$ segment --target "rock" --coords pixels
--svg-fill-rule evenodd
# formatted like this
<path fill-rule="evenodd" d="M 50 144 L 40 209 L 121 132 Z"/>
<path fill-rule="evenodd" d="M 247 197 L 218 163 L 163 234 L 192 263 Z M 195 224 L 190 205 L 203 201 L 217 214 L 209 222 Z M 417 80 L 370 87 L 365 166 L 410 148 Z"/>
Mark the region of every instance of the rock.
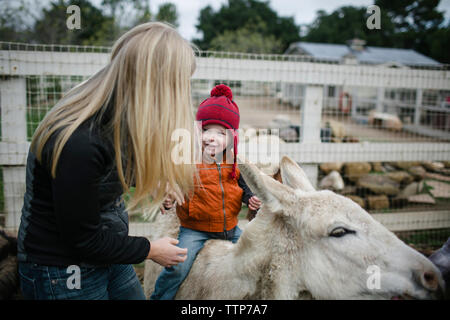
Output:
<path fill-rule="evenodd" d="M 427 170 L 435 172 L 439 172 L 440 170 L 445 168 L 445 165 L 441 162 L 422 162 L 422 166 Z"/>
<path fill-rule="evenodd" d="M 365 203 L 364 199 L 356 195 L 346 195 L 346 197 L 350 198 L 352 200 L 362 207 L 363 208 L 365 208 Z"/>
<path fill-rule="evenodd" d="M 446 168 L 442 168 L 444 169 L 440 169 L 438 172 L 438 173 L 448 176 L 450 176 L 450 169 Z"/>
<path fill-rule="evenodd" d="M 413 182 L 409 184 L 405 187 L 405 188 L 401 190 L 399 194 L 395 197 L 391 199 L 391 208 L 401 208 L 407 205 L 408 203 L 408 197 L 418 194 L 419 183 L 417 182 Z"/>
<path fill-rule="evenodd" d="M 357 186 L 363 187 L 377 194 L 383 194 L 393 196 L 398 194 L 400 190 L 399 189 L 400 185 L 396 182 L 388 177 L 384 175 L 376 174 L 368 174 L 359 178 L 357 182 Z"/>
<path fill-rule="evenodd" d="M 343 163 L 341 162 L 336 162 L 334 163 L 323 163 L 319 165 L 320 170 L 324 172 L 325 174 L 329 174 L 332 171 L 336 171 L 340 172 L 343 166 Z"/>
<path fill-rule="evenodd" d="M 364 162 L 356 162 L 354 163 L 346 163 L 344 168 L 345 176 L 351 181 L 356 182 L 360 177 L 365 175 L 369 173 L 371 171 L 371 167 L 370 163 Z"/>
<path fill-rule="evenodd" d="M 377 196 L 368 196 L 367 199 L 367 205 L 369 209 L 376 210 L 385 209 L 389 208 L 389 200 L 387 196 L 385 195 L 379 195 Z"/>
<path fill-rule="evenodd" d="M 429 204 L 435 204 L 435 200 L 430 195 L 426 194 L 420 194 L 416 195 L 410 196 L 408 198 L 408 202 L 412 203 Z"/>
<path fill-rule="evenodd" d="M 426 178 L 438 180 L 443 181 L 450 182 L 450 177 L 434 173 L 426 172 L 424 176 Z"/>
<path fill-rule="evenodd" d="M 340 174 L 336 171 L 332 171 L 320 181 L 319 186 L 320 189 L 341 190 L 344 188 L 344 182 Z"/>
<path fill-rule="evenodd" d="M 387 170 L 382 166 L 381 162 L 373 162 L 372 165 L 372 170 L 376 172 L 384 172 Z"/>
<path fill-rule="evenodd" d="M 292 128 L 280 128 L 279 131 L 279 136 L 283 141 L 288 142 L 297 142 L 298 140 L 298 135 L 296 130 Z"/>
<path fill-rule="evenodd" d="M 388 172 L 397 171 L 397 168 L 395 167 L 391 164 L 385 163 L 387 164 L 384 164 L 383 168 L 385 169 L 384 172 Z"/>
<path fill-rule="evenodd" d="M 403 197 L 395 197 L 390 200 L 391 206 L 391 208 L 401 208 L 407 205 L 408 203 L 408 199 Z"/>
<path fill-rule="evenodd" d="M 442 182 L 431 180 L 427 180 L 425 183 L 432 188 L 429 191 L 434 198 L 450 198 L 450 184 Z"/>
<path fill-rule="evenodd" d="M 327 123 L 328 125 L 331 129 L 333 137 L 342 139 L 343 138 L 345 137 L 345 129 L 343 125 L 343 124 L 333 120 L 328 120 Z"/>
<path fill-rule="evenodd" d="M 341 189 L 339 193 L 343 195 L 353 194 L 356 193 L 358 188 L 355 186 L 350 185 L 346 185 L 342 190 Z"/>
<path fill-rule="evenodd" d="M 342 139 L 340 138 L 335 137 L 331 137 L 331 142 L 334 143 L 342 143 Z"/>
<path fill-rule="evenodd" d="M 422 166 L 413 166 L 408 169 L 408 172 L 413 175 L 416 180 L 420 180 L 424 178 L 427 172 L 426 171 Z"/>
<path fill-rule="evenodd" d="M 291 120 L 289 116 L 284 114 L 278 114 L 274 119 L 269 122 L 268 126 L 270 129 L 281 128 L 289 128 L 292 124 Z"/>
<path fill-rule="evenodd" d="M 392 165 L 393 165 L 399 169 L 406 170 L 410 169 L 412 167 L 419 166 L 422 164 L 419 162 L 393 162 Z"/>
<path fill-rule="evenodd" d="M 418 193 L 419 187 L 419 183 L 417 182 L 413 182 L 409 184 L 405 187 L 405 188 L 401 190 L 399 194 L 398 193 L 397 198 L 407 198 L 410 196 L 415 195 Z"/>
<path fill-rule="evenodd" d="M 387 176 L 398 183 L 403 184 L 401 183 L 408 184 L 414 181 L 414 176 L 405 171 L 393 171 L 395 172 L 390 172 L 386 174 Z"/>
<path fill-rule="evenodd" d="M 424 191 L 425 185 L 425 180 L 421 180 L 418 184 L 417 194 L 418 193 L 422 193 Z"/>
<path fill-rule="evenodd" d="M 402 123 L 398 116 L 393 114 L 384 113 L 372 111 L 369 113 L 368 120 L 368 124 L 371 126 L 379 127 L 391 130 L 397 131 L 401 131 L 402 129 Z"/>
<path fill-rule="evenodd" d="M 345 136 L 342 140 L 342 142 L 347 143 L 358 143 L 360 140 L 357 138 L 353 136 Z"/>

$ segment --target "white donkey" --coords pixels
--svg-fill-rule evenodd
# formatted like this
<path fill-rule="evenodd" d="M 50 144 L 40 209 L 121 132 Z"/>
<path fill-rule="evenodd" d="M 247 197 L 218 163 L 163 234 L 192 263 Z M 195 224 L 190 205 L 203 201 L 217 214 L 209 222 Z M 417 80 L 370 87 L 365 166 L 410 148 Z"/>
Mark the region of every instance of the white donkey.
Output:
<path fill-rule="evenodd" d="M 316 191 L 301 168 L 288 157 L 283 157 L 280 167 L 283 184 L 263 174 L 253 164 L 240 164 L 239 168 L 251 190 L 264 202 L 256 217 L 246 226 L 237 244 L 221 240 L 209 240 L 199 253 L 190 272 L 177 293 L 176 299 L 366 299 L 412 298 L 424 299 L 435 298 L 441 295 L 444 285 L 440 272 L 426 257 L 406 245 L 357 204 L 348 198 L 327 190 Z M 158 217 L 154 238 L 168 235 L 176 238 L 179 224 L 176 214 L 172 212 Z M 153 291 L 155 280 L 163 268 L 150 260 L 146 262 L 144 287 L 147 297 Z"/>

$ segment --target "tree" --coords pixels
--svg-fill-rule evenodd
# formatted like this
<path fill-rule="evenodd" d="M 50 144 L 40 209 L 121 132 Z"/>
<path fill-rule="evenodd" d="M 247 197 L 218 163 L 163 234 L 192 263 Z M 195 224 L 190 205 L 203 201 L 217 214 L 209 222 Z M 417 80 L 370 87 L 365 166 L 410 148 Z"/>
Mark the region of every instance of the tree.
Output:
<path fill-rule="evenodd" d="M 281 51 L 281 41 L 277 39 L 272 35 L 267 35 L 267 25 L 261 20 L 256 24 L 248 24 L 234 31 L 225 30 L 223 34 L 216 36 L 211 42 L 210 50 L 223 51 L 253 53 L 277 53 Z"/>
<path fill-rule="evenodd" d="M 437 34 L 444 20 L 443 12 L 437 10 L 440 0 L 376 0 L 375 4 L 379 6 L 382 10 L 392 22 L 395 34 L 395 46 L 410 49 L 414 49 L 426 55 L 431 55 L 431 50 L 430 45 L 429 36 L 433 34 Z M 441 41 L 445 41 L 443 38 Z"/>
<path fill-rule="evenodd" d="M 0 7 L 0 41 L 19 42 L 30 42 L 31 39 L 32 27 L 31 21 L 35 20 L 34 11 L 30 3 L 25 0 L 19 0 L 14 3 L 10 2 L 3 3 Z"/>
<path fill-rule="evenodd" d="M 365 40 L 367 45 L 374 46 L 413 49 L 421 53 L 443 62 L 448 62 L 450 58 L 445 50 L 439 49 L 440 46 L 448 47 L 450 40 L 449 26 L 442 26 L 443 18 L 443 13 L 436 10 L 440 0 L 376 0 L 375 4 L 381 8 L 381 29 L 375 29 L 371 30 L 367 28 L 366 22 L 369 15 L 366 7 L 343 6 L 328 14 L 322 10 L 317 12 L 316 19 L 307 28 L 307 32 L 301 41 L 332 43 L 344 44 L 348 40 L 356 37 Z"/>
<path fill-rule="evenodd" d="M 145 0 L 133 0 L 134 8 L 135 8 L 137 12 L 135 21 L 134 25 L 136 25 L 147 22 L 151 21 L 152 17 L 149 1 Z"/>
<path fill-rule="evenodd" d="M 172 3 L 165 3 L 161 5 L 160 5 L 158 10 L 158 14 L 156 16 L 156 20 L 158 21 L 162 21 L 167 22 L 176 27 L 178 27 L 179 26 L 178 21 L 178 14 L 176 6 Z"/>
<path fill-rule="evenodd" d="M 375 29 L 371 30 L 367 28 L 366 23 L 368 16 L 366 7 L 343 6 L 335 10 L 329 14 L 322 10 L 318 11 L 316 19 L 308 26 L 306 35 L 302 39 L 302 41 L 332 43 L 343 44 L 348 40 L 355 38 L 366 40 L 368 44 L 375 46 L 392 46 L 394 42 L 393 40 L 394 32 L 393 26 L 386 14 L 381 9 L 381 29 Z"/>
<path fill-rule="evenodd" d="M 279 52 L 284 52 L 291 43 L 300 40 L 300 27 L 295 24 L 293 17 L 279 17 L 275 11 L 270 8 L 268 1 L 246 0 L 228 0 L 228 4 L 223 5 L 216 13 L 209 5 L 200 11 L 199 20 L 196 28 L 203 33 L 203 38 L 192 41 L 203 50 L 209 49 L 214 38 L 224 34 L 228 31 L 227 36 L 232 31 L 236 31 L 244 26 L 253 24 L 257 25 L 260 21 L 264 21 L 266 25 L 263 36 L 268 37 L 272 36 L 280 41 L 281 44 Z"/>
<path fill-rule="evenodd" d="M 444 27 L 438 29 L 429 35 L 426 39 L 430 57 L 444 63 L 450 64 L 450 20 L 448 25 Z"/>
<path fill-rule="evenodd" d="M 60 0 L 51 3 L 49 8 L 43 10 L 41 18 L 35 22 L 33 40 L 39 43 L 52 44 L 98 45 L 110 45 L 116 36 L 111 30 L 114 30 L 114 19 L 103 15 L 102 11 L 93 6 L 88 0 Z M 66 23 L 68 16 L 66 10 L 69 5 L 76 5 L 80 7 L 81 13 L 81 29 L 68 30 Z"/>

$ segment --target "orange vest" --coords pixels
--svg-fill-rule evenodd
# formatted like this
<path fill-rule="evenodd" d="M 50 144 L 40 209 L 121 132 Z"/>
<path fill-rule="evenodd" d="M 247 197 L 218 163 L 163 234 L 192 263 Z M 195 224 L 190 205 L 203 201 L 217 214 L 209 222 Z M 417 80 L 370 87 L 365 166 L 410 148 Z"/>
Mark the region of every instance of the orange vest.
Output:
<path fill-rule="evenodd" d="M 238 221 L 238 215 L 241 210 L 243 191 L 239 186 L 237 180 L 240 174 L 239 169 L 236 167 L 236 179 L 229 178 L 232 170 L 232 164 L 223 163 L 219 164 L 197 164 L 197 167 L 201 183 L 195 183 L 194 192 L 190 199 L 185 199 L 184 205 L 178 205 L 176 209 L 180 222 L 181 226 L 199 231 L 210 232 L 220 232 L 229 231 L 237 225 Z"/>

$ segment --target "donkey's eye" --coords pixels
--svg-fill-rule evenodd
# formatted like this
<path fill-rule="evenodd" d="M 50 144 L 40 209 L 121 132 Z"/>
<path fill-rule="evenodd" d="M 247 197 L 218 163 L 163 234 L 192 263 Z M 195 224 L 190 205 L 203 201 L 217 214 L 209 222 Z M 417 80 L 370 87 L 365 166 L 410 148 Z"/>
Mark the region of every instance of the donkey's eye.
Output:
<path fill-rule="evenodd" d="M 355 232 L 355 231 L 347 229 L 343 227 L 336 227 L 330 232 L 329 236 L 334 237 L 338 237 L 336 238 L 342 237 L 348 234 L 354 234 Z"/>

